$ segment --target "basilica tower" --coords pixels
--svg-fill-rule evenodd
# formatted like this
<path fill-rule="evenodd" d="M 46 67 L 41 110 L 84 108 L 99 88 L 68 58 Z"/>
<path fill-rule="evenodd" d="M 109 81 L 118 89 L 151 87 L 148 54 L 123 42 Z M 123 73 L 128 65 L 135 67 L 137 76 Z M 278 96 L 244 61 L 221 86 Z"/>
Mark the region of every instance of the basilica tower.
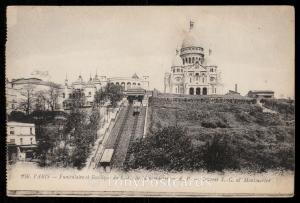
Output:
<path fill-rule="evenodd" d="M 219 87 L 218 79 L 219 77 L 217 73 L 218 66 L 214 62 L 212 59 L 210 47 L 206 47 L 209 51 L 208 56 L 205 56 L 205 50 L 201 40 L 204 40 L 196 34 L 194 26 L 194 22 L 190 21 L 190 28 L 182 42 L 182 45 L 180 51 L 176 51 L 176 54 L 172 61 L 171 70 L 169 73 L 165 73 L 164 80 L 164 89 L 165 93 L 179 94 L 200 95 L 204 95 L 217 94 Z"/>
<path fill-rule="evenodd" d="M 193 64 L 198 61 L 201 65 L 203 63 L 204 59 L 204 50 L 203 46 L 199 41 L 194 31 L 194 22 L 190 21 L 190 27 L 189 31 L 183 41 L 182 46 L 180 52 L 180 57 L 182 58 L 183 64 L 184 65 L 189 65 Z"/>

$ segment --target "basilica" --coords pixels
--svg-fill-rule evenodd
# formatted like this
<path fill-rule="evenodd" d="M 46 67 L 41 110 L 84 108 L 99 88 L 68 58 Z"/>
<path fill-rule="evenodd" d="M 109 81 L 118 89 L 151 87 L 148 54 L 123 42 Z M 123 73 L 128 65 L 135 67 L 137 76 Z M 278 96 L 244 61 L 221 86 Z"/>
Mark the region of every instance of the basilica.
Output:
<path fill-rule="evenodd" d="M 205 95 L 220 94 L 220 83 L 219 79 L 218 68 L 216 64 L 212 63 L 212 53 L 210 49 L 208 49 L 208 53 L 201 43 L 199 41 L 194 31 L 194 22 L 190 22 L 190 29 L 184 39 L 180 50 L 176 50 L 176 54 L 173 60 L 171 68 L 171 72 L 165 73 L 164 80 L 164 92 L 167 93 L 178 94 L 201 95 Z"/>

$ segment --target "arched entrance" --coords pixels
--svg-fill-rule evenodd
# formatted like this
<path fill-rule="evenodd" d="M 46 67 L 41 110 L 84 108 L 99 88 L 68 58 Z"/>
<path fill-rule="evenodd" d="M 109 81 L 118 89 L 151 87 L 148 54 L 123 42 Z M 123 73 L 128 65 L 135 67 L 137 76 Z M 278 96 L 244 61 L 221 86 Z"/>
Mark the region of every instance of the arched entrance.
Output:
<path fill-rule="evenodd" d="M 198 88 L 196 88 L 196 95 L 200 95 L 201 94 L 201 90 L 198 86 Z"/>
<path fill-rule="evenodd" d="M 203 95 L 207 95 L 207 88 L 205 86 L 203 89 Z"/>
<path fill-rule="evenodd" d="M 131 83 L 129 81 L 127 84 L 127 89 L 130 89 L 131 87 Z"/>
<path fill-rule="evenodd" d="M 189 90 L 189 94 L 192 95 L 194 95 L 194 88 L 192 86 Z"/>

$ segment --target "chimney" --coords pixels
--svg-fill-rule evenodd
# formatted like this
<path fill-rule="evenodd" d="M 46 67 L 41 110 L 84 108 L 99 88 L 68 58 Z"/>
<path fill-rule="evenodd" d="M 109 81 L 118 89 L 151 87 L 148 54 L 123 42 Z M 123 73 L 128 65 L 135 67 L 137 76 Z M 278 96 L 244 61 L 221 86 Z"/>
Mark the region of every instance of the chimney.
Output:
<path fill-rule="evenodd" d="M 238 91 L 237 86 L 237 84 L 235 84 L 235 92 L 237 92 Z"/>

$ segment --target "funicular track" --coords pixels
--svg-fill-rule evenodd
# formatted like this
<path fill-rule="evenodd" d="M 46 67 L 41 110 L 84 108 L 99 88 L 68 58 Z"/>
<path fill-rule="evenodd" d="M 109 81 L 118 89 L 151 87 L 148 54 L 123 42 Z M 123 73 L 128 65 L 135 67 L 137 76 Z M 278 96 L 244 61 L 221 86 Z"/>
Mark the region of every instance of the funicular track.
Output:
<path fill-rule="evenodd" d="M 133 114 L 132 107 L 131 110 L 130 109 L 129 114 L 126 121 L 126 125 L 124 127 L 122 132 L 118 138 L 115 148 L 115 152 L 112 158 L 112 165 L 113 167 L 122 169 L 125 161 L 129 145 L 130 141 L 134 135 L 135 129 L 137 125 L 138 120 L 138 116 L 133 116 Z"/>
<path fill-rule="evenodd" d="M 130 138 L 128 147 L 125 160 L 123 166 L 124 164 L 126 168 L 127 163 L 129 162 L 130 158 L 132 152 L 130 150 L 134 141 L 136 141 L 142 139 L 143 134 L 144 122 L 146 118 L 145 117 L 145 113 L 146 109 L 144 106 L 141 110 L 140 114 L 136 116 L 135 122 L 133 127 L 132 129 L 131 136 Z"/>
<path fill-rule="evenodd" d="M 105 146 L 105 149 L 115 149 L 118 144 L 121 135 L 124 129 L 129 113 L 131 110 L 131 105 L 129 105 L 126 110 L 126 112 L 122 115 L 121 116 L 116 123 L 112 132 L 111 133 L 110 138 Z M 120 124 L 117 122 L 121 122 L 121 124 Z M 119 124 L 119 126 L 117 125 Z"/>

